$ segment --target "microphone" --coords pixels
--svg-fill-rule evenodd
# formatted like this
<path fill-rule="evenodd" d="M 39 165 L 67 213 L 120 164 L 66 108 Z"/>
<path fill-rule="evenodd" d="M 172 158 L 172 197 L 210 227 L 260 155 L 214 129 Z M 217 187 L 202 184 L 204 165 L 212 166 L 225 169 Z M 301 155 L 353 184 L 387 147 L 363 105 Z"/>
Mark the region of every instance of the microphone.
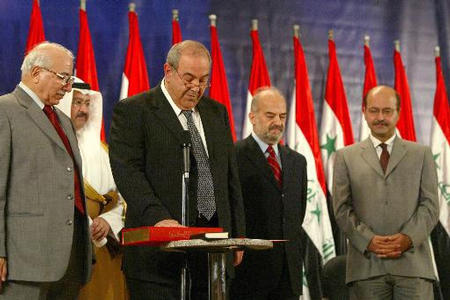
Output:
<path fill-rule="evenodd" d="M 189 177 L 190 167 L 190 158 L 191 138 L 190 133 L 188 130 L 184 130 L 182 134 L 182 138 L 183 160 L 183 164 L 184 168 L 183 168 L 185 176 Z"/>

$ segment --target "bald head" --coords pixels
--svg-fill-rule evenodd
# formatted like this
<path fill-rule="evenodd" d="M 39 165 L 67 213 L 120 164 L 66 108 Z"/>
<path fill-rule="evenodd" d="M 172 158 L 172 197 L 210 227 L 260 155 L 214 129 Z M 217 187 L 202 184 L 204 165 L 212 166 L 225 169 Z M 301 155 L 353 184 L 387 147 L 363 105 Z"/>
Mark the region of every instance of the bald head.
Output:
<path fill-rule="evenodd" d="M 179 62 L 182 55 L 191 56 L 197 57 L 202 56 L 207 58 L 211 65 L 211 57 L 209 52 L 207 48 L 201 43 L 196 41 L 190 40 L 186 40 L 172 46 L 167 55 L 166 62 L 168 64 L 176 69 L 178 69 Z"/>
<path fill-rule="evenodd" d="M 367 107 L 367 103 L 369 98 L 374 96 L 375 95 L 380 95 L 386 97 L 394 96 L 396 100 L 396 107 L 399 112 L 400 110 L 400 95 L 392 87 L 384 85 L 379 85 L 369 90 L 367 94 L 363 99 L 364 103 L 364 107 L 368 108 Z"/>
<path fill-rule="evenodd" d="M 286 117 L 287 113 L 286 108 L 286 103 L 285 99 L 279 90 L 273 87 L 265 88 L 258 90 L 255 94 L 251 104 L 251 110 L 249 114 L 250 121 L 253 126 L 253 131 L 264 143 L 271 145 L 277 144 L 281 139 L 284 133 Z"/>
<path fill-rule="evenodd" d="M 388 86 L 377 86 L 370 90 L 365 98 L 365 104 L 363 110 L 364 115 L 371 132 L 372 136 L 383 142 L 385 142 L 395 134 L 395 130 L 399 117 L 400 98 L 397 92 L 392 88 Z"/>
<path fill-rule="evenodd" d="M 25 57 L 21 67 L 22 73 L 22 82 L 37 95 L 44 105 L 57 105 L 66 92 L 70 92 L 72 87 L 72 82 L 70 79 L 73 73 L 73 54 L 66 48 L 59 44 L 47 42 L 43 42 L 32 49 Z"/>

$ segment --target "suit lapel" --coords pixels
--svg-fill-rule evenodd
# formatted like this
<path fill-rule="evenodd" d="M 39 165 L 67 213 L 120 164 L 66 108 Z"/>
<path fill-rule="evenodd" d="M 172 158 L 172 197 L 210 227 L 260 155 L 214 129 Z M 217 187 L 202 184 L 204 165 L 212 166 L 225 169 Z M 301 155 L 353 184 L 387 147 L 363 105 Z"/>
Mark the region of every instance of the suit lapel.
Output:
<path fill-rule="evenodd" d="M 210 162 L 212 162 L 214 157 L 214 144 L 215 146 L 214 138 L 216 138 L 216 134 L 215 136 L 214 131 L 215 124 L 214 123 L 214 118 L 211 113 L 211 111 L 206 108 L 202 98 L 199 102 L 197 106 L 198 112 L 199 110 L 201 120 L 203 127 L 204 132 L 208 151 L 207 150 Z"/>
<path fill-rule="evenodd" d="M 285 186 L 284 182 L 285 183 L 289 182 L 293 177 L 291 170 L 292 170 L 291 166 L 293 165 L 292 156 L 288 154 L 286 147 L 279 144 L 278 147 L 280 154 L 282 169 L 282 177 L 283 187 Z"/>
<path fill-rule="evenodd" d="M 387 177 L 394 169 L 402 159 L 405 155 L 407 151 L 402 139 L 398 137 L 396 137 L 394 141 L 394 142 L 389 160 L 385 176 Z"/>
<path fill-rule="evenodd" d="M 245 153 L 248 159 L 254 164 L 256 168 L 260 169 L 261 173 L 278 189 L 280 189 L 278 184 L 276 181 L 272 170 L 267 162 L 267 160 L 264 155 L 259 146 L 251 135 L 244 140 L 247 144 L 248 151 Z M 283 179 L 284 181 L 284 171 L 282 168 Z"/>
<path fill-rule="evenodd" d="M 377 154 L 372 142 L 371 142 L 370 138 L 368 138 L 361 142 L 360 147 L 362 148 L 362 152 L 361 154 L 363 158 L 381 177 L 385 177 L 385 175 L 381 167 L 381 165 Z"/>
<path fill-rule="evenodd" d="M 55 129 L 45 114 L 28 94 L 19 87 L 12 93 L 14 93 L 19 103 L 27 109 L 27 112 L 30 117 L 43 132 L 56 144 L 64 150 L 66 150 L 64 145 L 61 139 L 57 133 Z"/>
<path fill-rule="evenodd" d="M 155 102 L 152 106 L 150 109 L 155 111 L 155 116 L 160 119 L 162 123 L 166 126 L 181 143 L 183 140 L 182 133 L 184 129 L 181 124 L 172 107 L 164 95 L 162 91 L 160 86 L 158 86 L 155 91 Z"/>

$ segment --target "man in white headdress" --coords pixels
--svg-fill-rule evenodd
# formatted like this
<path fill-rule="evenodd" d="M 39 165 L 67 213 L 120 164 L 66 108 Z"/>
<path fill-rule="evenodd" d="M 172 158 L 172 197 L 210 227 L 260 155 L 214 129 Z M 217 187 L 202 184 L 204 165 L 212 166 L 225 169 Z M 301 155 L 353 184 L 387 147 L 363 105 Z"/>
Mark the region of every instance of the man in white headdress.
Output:
<path fill-rule="evenodd" d="M 57 106 L 67 115 L 71 118 L 77 137 L 83 164 L 83 175 L 88 213 L 92 221 L 90 227 L 91 236 L 95 246 L 96 258 L 91 281 L 82 289 L 79 299 L 124 299 L 125 293 L 125 283 L 121 267 L 121 255 L 117 255 L 118 251 L 119 232 L 124 226 L 124 202 L 117 190 L 111 171 L 107 146 L 101 142 L 100 135 L 102 120 L 102 96 L 99 92 L 91 90 L 89 85 L 77 78 L 72 87 L 72 92 L 66 94 Z"/>

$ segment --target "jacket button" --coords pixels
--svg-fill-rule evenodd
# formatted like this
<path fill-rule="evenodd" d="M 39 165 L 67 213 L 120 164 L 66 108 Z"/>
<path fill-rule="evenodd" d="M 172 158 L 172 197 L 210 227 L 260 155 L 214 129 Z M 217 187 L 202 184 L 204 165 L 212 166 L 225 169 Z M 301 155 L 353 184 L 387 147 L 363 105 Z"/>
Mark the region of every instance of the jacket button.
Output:
<path fill-rule="evenodd" d="M 67 171 L 70 172 L 72 172 L 72 168 L 71 167 L 67 167 Z"/>
<path fill-rule="evenodd" d="M 72 194 L 68 194 L 66 198 L 68 199 L 66 200 L 73 200 L 73 195 Z"/>
<path fill-rule="evenodd" d="M 66 225 L 71 226 L 73 223 L 73 221 L 71 220 L 67 220 L 66 223 Z"/>

